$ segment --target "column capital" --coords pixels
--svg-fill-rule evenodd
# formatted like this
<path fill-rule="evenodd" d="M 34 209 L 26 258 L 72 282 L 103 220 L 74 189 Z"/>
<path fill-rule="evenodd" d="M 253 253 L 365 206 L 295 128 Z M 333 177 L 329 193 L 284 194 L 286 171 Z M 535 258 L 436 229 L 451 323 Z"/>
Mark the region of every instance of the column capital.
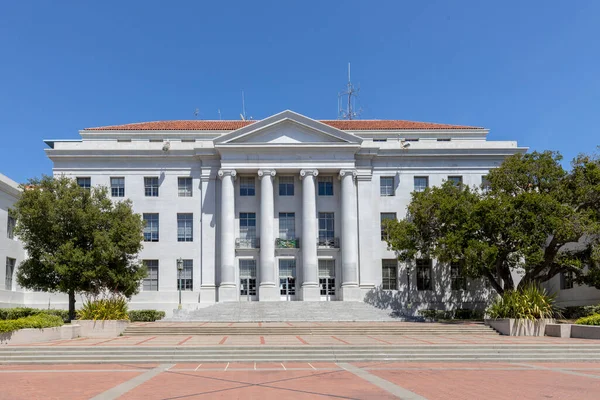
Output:
<path fill-rule="evenodd" d="M 221 179 L 226 176 L 230 176 L 234 179 L 237 174 L 236 170 L 232 169 L 221 169 L 218 171 L 218 175 Z"/>
<path fill-rule="evenodd" d="M 353 177 L 354 179 L 357 175 L 357 171 L 354 169 L 341 169 L 339 173 L 339 178 L 342 179 L 343 177 L 348 175 Z"/>
<path fill-rule="evenodd" d="M 309 175 L 314 177 L 318 176 L 319 172 L 318 170 L 314 169 L 304 169 L 300 171 L 300 179 L 302 179 L 307 176 L 309 176 Z"/>
<path fill-rule="evenodd" d="M 258 171 L 258 175 L 259 177 L 268 176 L 274 177 L 276 174 L 276 170 L 272 169 L 259 169 Z"/>

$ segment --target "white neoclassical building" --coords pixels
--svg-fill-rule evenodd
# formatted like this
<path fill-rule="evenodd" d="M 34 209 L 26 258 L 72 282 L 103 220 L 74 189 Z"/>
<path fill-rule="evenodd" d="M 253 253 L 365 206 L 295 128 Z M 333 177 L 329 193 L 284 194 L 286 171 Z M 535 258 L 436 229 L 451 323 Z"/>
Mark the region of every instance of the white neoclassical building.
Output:
<path fill-rule="evenodd" d="M 46 154 L 52 160 L 54 176 L 64 174 L 77 179 L 81 186 L 107 185 L 115 201 L 131 198 L 134 209 L 146 220 L 144 247 L 139 256 L 148 267 L 149 275 L 133 302 L 133 307 L 172 310 L 178 301 L 178 286 L 182 286 L 184 307 L 193 308 L 217 302 L 248 301 L 367 301 L 396 308 L 410 303 L 433 308 L 474 306 L 485 299 L 488 290 L 482 282 L 463 279 L 457 266 L 436 264 L 435 260 L 417 260 L 409 265 L 399 265 L 381 237 L 381 220 L 388 218 L 403 218 L 412 192 L 451 180 L 478 187 L 489 170 L 499 165 L 507 156 L 527 150 L 513 141 L 487 141 L 487 128 L 392 120 L 314 120 L 289 110 L 258 121 L 162 121 L 90 128 L 80 131 L 81 140 L 47 140 Z M 183 259 L 183 271 L 178 279 L 177 260 Z"/>

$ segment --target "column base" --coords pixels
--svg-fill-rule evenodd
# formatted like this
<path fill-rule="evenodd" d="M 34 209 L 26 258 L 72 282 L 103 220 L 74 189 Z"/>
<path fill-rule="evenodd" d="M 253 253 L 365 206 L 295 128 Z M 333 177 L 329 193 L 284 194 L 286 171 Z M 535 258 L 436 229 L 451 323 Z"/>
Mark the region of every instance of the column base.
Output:
<path fill-rule="evenodd" d="M 271 285 L 259 285 L 258 292 L 258 297 L 259 301 L 280 301 L 280 291 L 278 287 L 270 284 Z"/>
<path fill-rule="evenodd" d="M 236 286 L 232 284 L 228 285 L 223 285 L 219 286 L 218 291 L 218 302 L 238 302 L 238 291 Z"/>
<path fill-rule="evenodd" d="M 320 301 L 320 289 L 318 285 L 313 285 L 315 286 L 310 285 L 312 286 L 302 286 L 300 290 L 300 296 L 302 301 Z"/>
<path fill-rule="evenodd" d="M 361 290 L 358 286 L 342 286 L 340 289 L 341 300 L 344 301 L 363 301 L 363 296 Z"/>
<path fill-rule="evenodd" d="M 214 286 L 201 286 L 200 289 L 200 293 L 199 297 L 200 299 L 199 303 L 215 303 L 217 299 L 217 294 L 216 287 Z"/>

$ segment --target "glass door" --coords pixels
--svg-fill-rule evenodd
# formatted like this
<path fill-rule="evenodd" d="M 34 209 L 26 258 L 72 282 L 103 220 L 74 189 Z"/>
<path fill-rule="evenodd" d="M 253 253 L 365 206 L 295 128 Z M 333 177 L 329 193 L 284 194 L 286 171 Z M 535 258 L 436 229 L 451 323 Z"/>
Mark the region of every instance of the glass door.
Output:
<path fill-rule="evenodd" d="M 280 299 L 283 301 L 291 301 L 295 300 L 296 294 L 296 270 L 295 259 L 279 259 L 279 273 L 280 295 Z"/>
<path fill-rule="evenodd" d="M 240 259 L 239 262 L 239 266 L 240 284 L 239 288 L 240 292 L 240 301 L 255 301 L 257 296 L 256 285 L 256 260 L 248 260 Z"/>
<path fill-rule="evenodd" d="M 318 260 L 319 274 L 319 282 L 321 301 L 328 301 L 335 300 L 336 289 L 335 282 L 335 260 Z"/>

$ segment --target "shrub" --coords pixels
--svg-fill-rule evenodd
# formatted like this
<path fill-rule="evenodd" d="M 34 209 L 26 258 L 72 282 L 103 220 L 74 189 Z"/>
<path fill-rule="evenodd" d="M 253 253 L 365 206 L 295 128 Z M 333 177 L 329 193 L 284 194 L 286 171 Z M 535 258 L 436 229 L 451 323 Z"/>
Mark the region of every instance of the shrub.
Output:
<path fill-rule="evenodd" d="M 112 295 L 104 298 L 89 299 L 83 303 L 83 305 L 81 309 L 77 311 L 77 317 L 81 320 L 129 320 L 128 311 L 127 300 L 124 296 L 116 295 Z"/>
<path fill-rule="evenodd" d="M 577 319 L 589 316 L 596 314 L 600 314 L 600 305 L 593 305 L 589 306 L 570 306 L 565 308 L 562 314 L 565 319 Z"/>
<path fill-rule="evenodd" d="M 452 312 L 443 310 L 428 309 L 426 310 L 419 310 L 418 313 L 422 316 L 427 319 L 435 320 L 448 319 L 452 319 Z"/>
<path fill-rule="evenodd" d="M 165 312 L 156 310 L 133 310 L 128 313 L 129 321 L 136 322 L 150 322 L 154 321 L 159 320 L 165 317 Z"/>
<path fill-rule="evenodd" d="M 600 314 L 595 314 L 593 315 L 581 318 L 575 321 L 575 324 L 584 325 L 600 325 Z"/>
<path fill-rule="evenodd" d="M 488 308 L 487 313 L 491 318 L 504 318 L 527 319 L 531 320 L 552 318 L 559 314 L 557 309 L 554 304 L 555 299 L 555 295 L 549 295 L 544 289 L 534 285 L 530 285 L 521 289 L 509 291 L 507 291 L 500 297 Z"/>
<path fill-rule="evenodd" d="M 38 314 L 11 320 L 4 320 L 0 321 L 0 333 L 5 333 L 27 328 L 36 328 L 40 329 L 45 328 L 62 326 L 64 323 L 62 317 L 40 313 Z"/>
<path fill-rule="evenodd" d="M 68 314 L 68 310 L 50 309 L 39 309 L 23 307 L 18 307 L 16 308 L 8 308 L 0 309 L 0 320 L 14 320 L 34 315 L 44 314 L 49 315 L 53 315 L 58 316 L 62 318 L 64 322 L 69 322 Z"/>

